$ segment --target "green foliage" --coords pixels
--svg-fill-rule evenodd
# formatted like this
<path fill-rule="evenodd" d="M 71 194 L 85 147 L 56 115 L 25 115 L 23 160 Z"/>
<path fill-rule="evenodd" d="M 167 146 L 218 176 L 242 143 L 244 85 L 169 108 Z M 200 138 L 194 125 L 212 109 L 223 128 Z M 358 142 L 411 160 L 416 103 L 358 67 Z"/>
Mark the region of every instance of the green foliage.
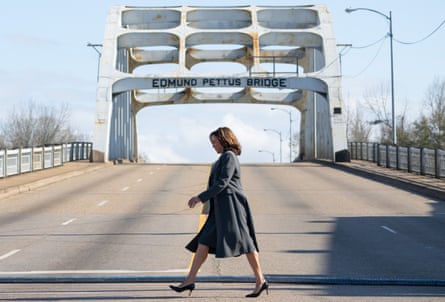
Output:
<path fill-rule="evenodd" d="M 413 137 L 414 135 L 413 146 L 421 147 L 419 146 L 421 146 L 429 148 L 431 147 L 431 142 L 432 132 L 430 127 L 429 124 L 428 118 L 425 116 L 421 116 L 419 120 L 414 122 Z"/>
<path fill-rule="evenodd" d="M 445 149 L 445 79 L 436 78 L 428 88 L 425 101 L 425 105 L 426 113 L 419 118 L 419 120 L 414 123 L 414 128 L 412 133 L 414 138 L 413 143 L 415 147 L 423 147 L 433 149 Z"/>

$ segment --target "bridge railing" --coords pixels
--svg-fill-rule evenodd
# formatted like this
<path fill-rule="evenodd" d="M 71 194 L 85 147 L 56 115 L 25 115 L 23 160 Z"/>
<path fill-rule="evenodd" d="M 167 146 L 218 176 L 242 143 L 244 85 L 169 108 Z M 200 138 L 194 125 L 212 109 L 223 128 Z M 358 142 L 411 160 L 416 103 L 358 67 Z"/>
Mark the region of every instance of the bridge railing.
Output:
<path fill-rule="evenodd" d="M 436 178 L 445 178 L 445 150 L 397 146 L 376 143 L 354 142 L 349 142 L 348 146 L 351 157 L 351 159 L 360 160 L 364 160 L 373 162 L 380 166 L 419 174 L 432 176 Z"/>
<path fill-rule="evenodd" d="M 0 178 L 54 167 L 61 166 L 65 162 L 81 160 L 92 160 L 92 142 L 72 142 L 64 144 L 29 148 L 7 149 L 0 150 Z"/>

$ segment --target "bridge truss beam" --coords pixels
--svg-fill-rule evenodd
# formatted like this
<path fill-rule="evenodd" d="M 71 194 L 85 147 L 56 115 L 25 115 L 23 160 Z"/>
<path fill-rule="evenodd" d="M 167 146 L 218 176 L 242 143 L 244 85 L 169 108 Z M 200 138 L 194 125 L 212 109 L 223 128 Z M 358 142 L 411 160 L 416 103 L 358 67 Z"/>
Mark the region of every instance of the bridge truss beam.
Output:
<path fill-rule="evenodd" d="M 244 103 L 294 106 L 301 112 L 300 137 L 300 159 L 329 159 L 335 161 L 348 160 L 346 133 L 337 50 L 330 15 L 326 6 L 320 5 L 303 6 L 273 7 L 250 6 L 230 7 L 136 7 L 114 6 L 109 9 L 100 61 L 93 159 L 97 161 L 122 160 L 138 161 L 136 115 L 144 107 L 190 103 Z M 195 65 L 210 63 L 237 63 L 243 67 L 243 72 L 222 68 L 216 75 L 213 69 L 207 73 L 193 71 Z M 153 68 L 149 72 L 139 73 L 145 67 Z M 164 65 L 175 66 L 167 71 Z"/>

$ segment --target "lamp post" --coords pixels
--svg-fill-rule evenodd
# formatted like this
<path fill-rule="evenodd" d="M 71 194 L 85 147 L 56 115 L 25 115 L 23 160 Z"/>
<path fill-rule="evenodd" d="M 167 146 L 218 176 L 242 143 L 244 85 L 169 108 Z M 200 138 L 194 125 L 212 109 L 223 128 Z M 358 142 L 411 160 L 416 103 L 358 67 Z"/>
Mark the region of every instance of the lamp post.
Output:
<path fill-rule="evenodd" d="M 289 115 L 289 161 L 292 162 L 292 115 L 290 110 L 286 110 L 286 109 L 272 107 L 270 110 L 277 110 L 285 112 Z"/>
<path fill-rule="evenodd" d="M 397 146 L 397 134 L 395 114 L 395 110 L 394 87 L 394 77 L 393 54 L 393 43 L 392 20 L 392 12 L 390 11 L 388 16 L 381 12 L 373 9 L 365 8 L 347 8 L 344 12 L 351 13 L 355 11 L 362 10 L 363 10 L 372 12 L 380 15 L 387 19 L 389 22 L 390 49 L 390 56 L 391 78 L 391 91 L 392 113 L 392 128 L 393 144 Z"/>
<path fill-rule="evenodd" d="M 272 129 L 264 129 L 264 131 L 270 131 L 274 132 L 278 134 L 280 139 L 280 163 L 282 163 L 282 133 L 279 131 Z"/>
<path fill-rule="evenodd" d="M 273 152 L 265 150 L 260 150 L 257 152 L 262 152 L 271 154 L 272 155 L 273 163 L 275 163 L 275 154 Z"/>
<path fill-rule="evenodd" d="M 99 72 L 101 53 L 98 49 L 98 47 L 102 47 L 104 45 L 100 44 L 95 44 L 89 43 L 88 42 L 87 47 L 91 47 L 96 51 L 98 55 L 98 59 L 97 74 L 97 82 L 99 79 Z"/>

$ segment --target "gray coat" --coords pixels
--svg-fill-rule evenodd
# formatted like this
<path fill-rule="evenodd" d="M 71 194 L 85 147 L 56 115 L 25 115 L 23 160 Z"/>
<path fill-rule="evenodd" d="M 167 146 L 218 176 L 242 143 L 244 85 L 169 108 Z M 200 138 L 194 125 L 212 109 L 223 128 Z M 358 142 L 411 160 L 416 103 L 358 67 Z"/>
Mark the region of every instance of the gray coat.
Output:
<path fill-rule="evenodd" d="M 202 202 L 210 201 L 210 209 L 207 220 L 199 233 L 195 237 L 186 247 L 190 251 L 195 252 L 199 243 L 209 247 L 209 253 L 214 254 L 217 258 L 234 257 L 244 254 L 259 251 L 254 228 L 253 220 L 247 199 L 244 195 L 240 179 L 240 165 L 237 156 L 231 151 L 225 151 L 215 163 L 212 167 L 207 190 L 198 195 Z"/>

